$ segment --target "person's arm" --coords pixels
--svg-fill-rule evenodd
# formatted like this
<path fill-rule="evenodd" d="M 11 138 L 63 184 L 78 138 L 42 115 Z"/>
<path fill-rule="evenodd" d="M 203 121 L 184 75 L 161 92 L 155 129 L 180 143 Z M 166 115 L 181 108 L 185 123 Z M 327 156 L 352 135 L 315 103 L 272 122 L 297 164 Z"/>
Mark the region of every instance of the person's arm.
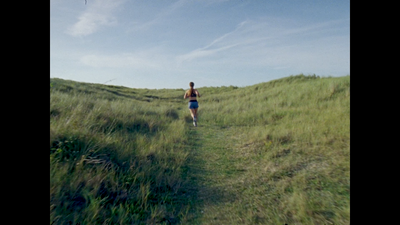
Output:
<path fill-rule="evenodd" d="M 201 97 L 200 94 L 196 88 L 197 96 L 200 97 Z"/>
<path fill-rule="evenodd" d="M 187 92 L 185 92 L 184 97 L 185 100 L 187 97 Z"/>

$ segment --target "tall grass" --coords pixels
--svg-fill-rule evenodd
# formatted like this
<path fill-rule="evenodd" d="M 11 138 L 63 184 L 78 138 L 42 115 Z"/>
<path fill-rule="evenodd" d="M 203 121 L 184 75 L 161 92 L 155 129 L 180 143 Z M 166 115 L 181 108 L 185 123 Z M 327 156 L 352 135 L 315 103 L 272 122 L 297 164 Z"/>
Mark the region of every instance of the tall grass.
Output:
<path fill-rule="evenodd" d="M 226 217 L 229 213 L 232 217 L 223 221 L 238 224 L 349 224 L 350 213 L 350 145 L 350 77 L 327 78 L 299 75 L 228 91 L 220 94 L 204 97 L 200 103 L 201 109 L 199 113 L 200 123 L 216 123 L 229 133 L 229 143 L 223 146 L 231 153 L 217 159 L 229 161 L 230 167 L 240 170 L 230 179 L 223 180 L 227 187 L 231 187 L 236 198 L 235 203 L 222 214 Z M 210 212 L 209 219 L 221 216 Z M 234 215 L 242 215 L 235 219 Z"/>
<path fill-rule="evenodd" d="M 100 224 L 104 223 L 121 224 L 129 224 L 152 223 L 178 220 L 179 215 L 185 212 L 185 203 L 181 209 L 179 193 L 182 189 L 181 167 L 185 162 L 187 154 L 183 149 L 186 131 L 185 122 L 179 119 L 179 110 L 166 104 L 156 107 L 152 105 L 146 98 L 140 101 L 106 93 L 102 94 L 97 92 L 87 93 L 90 87 L 84 91 L 80 91 L 74 87 L 66 91 L 65 84 L 59 81 L 52 84 L 50 99 L 50 215 L 51 223 L 60 224 Z"/>
<path fill-rule="evenodd" d="M 326 78 L 298 75 L 241 88 L 235 86 L 198 88 L 203 97 L 199 98 L 199 127 L 193 128 L 183 95 L 184 89 L 165 89 L 161 90 L 135 89 L 108 85 L 88 84 L 51 78 L 50 99 L 50 221 L 55 224 L 264 224 L 349 224 L 350 179 L 349 151 L 350 77 Z M 215 192 L 223 193 L 228 199 L 224 204 L 215 197 Z"/>

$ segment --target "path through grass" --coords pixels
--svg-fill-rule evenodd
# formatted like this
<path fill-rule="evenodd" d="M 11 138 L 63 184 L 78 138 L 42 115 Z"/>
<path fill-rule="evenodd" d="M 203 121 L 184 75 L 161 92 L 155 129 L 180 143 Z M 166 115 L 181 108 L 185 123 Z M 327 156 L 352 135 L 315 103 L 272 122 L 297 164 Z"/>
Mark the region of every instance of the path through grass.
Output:
<path fill-rule="evenodd" d="M 245 158 L 238 157 L 235 151 L 235 146 L 240 145 L 240 139 L 236 138 L 243 129 L 240 127 L 223 127 L 212 124 L 202 124 L 199 121 L 199 126 L 190 129 L 192 139 L 190 144 L 192 144 L 189 163 L 188 166 L 190 169 L 187 174 L 189 178 L 197 188 L 193 197 L 193 201 L 194 208 L 192 218 L 187 224 L 243 224 L 246 219 L 243 214 L 247 214 L 246 205 L 241 205 L 244 201 L 240 192 L 245 190 L 245 184 L 241 183 L 241 178 L 246 170 L 243 166 L 246 162 Z"/>
<path fill-rule="evenodd" d="M 278 160 L 287 157 L 302 157 L 285 150 L 271 161 L 270 155 L 259 146 L 246 142 L 248 136 L 254 127 L 238 126 L 225 127 L 214 124 L 204 124 L 199 121 L 199 126 L 190 128 L 191 139 L 190 153 L 186 176 L 192 182 L 193 192 L 189 193 L 192 203 L 192 211 L 181 224 L 333 224 L 348 224 L 349 213 L 346 190 L 341 196 L 341 184 L 331 184 L 324 178 L 312 175 L 315 168 L 310 167 L 314 164 L 299 166 L 295 162 L 287 172 L 283 162 Z M 284 170 L 278 169 L 281 165 Z"/>

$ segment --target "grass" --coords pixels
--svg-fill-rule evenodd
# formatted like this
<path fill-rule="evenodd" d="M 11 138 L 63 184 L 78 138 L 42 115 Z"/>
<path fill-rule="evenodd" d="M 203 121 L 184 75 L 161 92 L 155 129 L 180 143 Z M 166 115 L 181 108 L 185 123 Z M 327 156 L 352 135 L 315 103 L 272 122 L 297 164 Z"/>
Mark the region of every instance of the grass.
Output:
<path fill-rule="evenodd" d="M 326 78 L 298 75 L 246 87 L 210 87 L 198 88 L 201 93 L 198 127 L 193 127 L 181 89 L 147 90 L 51 79 L 50 98 L 50 223 L 57 224 L 263 224 L 350 224 L 350 218 L 350 139 L 349 125 L 350 103 L 350 77 Z"/>
<path fill-rule="evenodd" d="M 160 101 L 154 97 L 148 102 L 148 91 L 142 91 L 139 97 L 129 99 L 129 89 L 121 89 L 116 94 L 111 92 L 117 88 L 98 85 L 88 85 L 87 89 L 84 84 L 75 83 L 75 87 L 67 89 L 73 82 L 64 83 L 56 79 L 51 90 L 50 109 L 50 212 L 51 221 L 57 224 L 77 223 L 92 224 L 110 223 L 114 224 L 139 223 L 148 223 L 171 219 L 176 216 L 173 212 L 186 209 L 180 209 L 175 205 L 182 181 L 180 177 L 180 168 L 186 159 L 187 153 L 175 149 L 181 149 L 185 142 L 185 122 L 179 119 L 178 110 L 166 104 L 158 107 L 153 106 L 152 101 Z"/>

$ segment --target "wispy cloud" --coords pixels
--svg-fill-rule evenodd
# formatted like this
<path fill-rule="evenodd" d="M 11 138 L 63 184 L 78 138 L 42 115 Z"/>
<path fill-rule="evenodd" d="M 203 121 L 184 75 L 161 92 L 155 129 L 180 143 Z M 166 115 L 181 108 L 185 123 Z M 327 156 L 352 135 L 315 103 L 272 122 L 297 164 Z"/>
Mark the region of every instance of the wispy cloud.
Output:
<path fill-rule="evenodd" d="M 157 24 L 164 23 L 166 18 L 183 7 L 184 5 L 188 3 L 188 0 L 178 0 L 164 9 L 160 12 L 154 15 L 153 18 L 147 21 L 142 23 L 135 21 L 136 22 L 131 22 L 132 26 L 128 30 L 128 32 L 135 32 L 141 30 L 145 30 L 150 28 Z"/>
<path fill-rule="evenodd" d="M 89 35 L 99 30 L 100 27 L 105 26 L 111 26 L 117 24 L 117 19 L 113 14 L 117 8 L 123 4 L 127 0 L 111 0 L 113 1 L 105 0 L 93 0 L 88 4 L 86 6 L 86 10 L 78 17 L 78 21 L 67 30 L 66 33 L 72 36 L 76 37 Z"/>
<path fill-rule="evenodd" d="M 193 50 L 188 53 L 177 56 L 178 65 L 205 57 L 210 57 L 218 54 L 219 58 L 223 57 L 232 59 L 232 62 L 248 62 L 253 64 L 255 61 L 264 63 L 267 58 L 273 59 L 275 54 L 282 55 L 278 52 L 284 52 L 290 54 L 287 49 L 295 49 L 299 50 L 298 47 L 310 42 L 316 41 L 322 49 L 325 45 L 329 45 L 332 43 L 324 43 L 318 40 L 321 38 L 319 34 L 323 34 L 327 32 L 333 32 L 336 25 L 345 22 L 344 20 L 340 21 L 330 21 L 321 23 L 293 26 L 293 22 L 283 20 L 277 21 L 277 19 L 266 18 L 257 20 L 247 20 L 239 23 L 233 31 L 224 34 L 203 47 Z M 317 49 L 313 47 L 312 50 Z"/>
<path fill-rule="evenodd" d="M 164 24 L 168 17 L 174 16 L 174 14 L 178 12 L 184 8 L 185 6 L 189 6 L 194 3 L 200 3 L 204 5 L 208 6 L 225 2 L 229 1 L 231 0 L 195 0 L 197 1 L 189 0 L 177 0 L 164 8 L 159 12 L 154 14 L 154 15 L 151 19 L 144 22 L 136 22 L 138 21 L 131 22 L 131 26 L 128 30 L 128 32 L 136 32 L 136 31 L 149 29 L 156 25 L 160 24 Z"/>
<path fill-rule="evenodd" d="M 199 58 L 212 55 L 219 52 L 232 48 L 239 45 L 240 43 L 241 42 L 233 43 L 228 45 L 224 44 L 222 44 L 222 46 L 215 48 L 214 46 L 221 42 L 228 37 L 236 33 L 241 28 L 246 24 L 246 20 L 237 25 L 236 29 L 221 36 L 214 40 L 209 44 L 201 48 L 196 49 L 186 54 L 178 56 L 177 59 L 179 65 L 183 63 L 185 61 L 191 61 L 197 58 Z"/>

